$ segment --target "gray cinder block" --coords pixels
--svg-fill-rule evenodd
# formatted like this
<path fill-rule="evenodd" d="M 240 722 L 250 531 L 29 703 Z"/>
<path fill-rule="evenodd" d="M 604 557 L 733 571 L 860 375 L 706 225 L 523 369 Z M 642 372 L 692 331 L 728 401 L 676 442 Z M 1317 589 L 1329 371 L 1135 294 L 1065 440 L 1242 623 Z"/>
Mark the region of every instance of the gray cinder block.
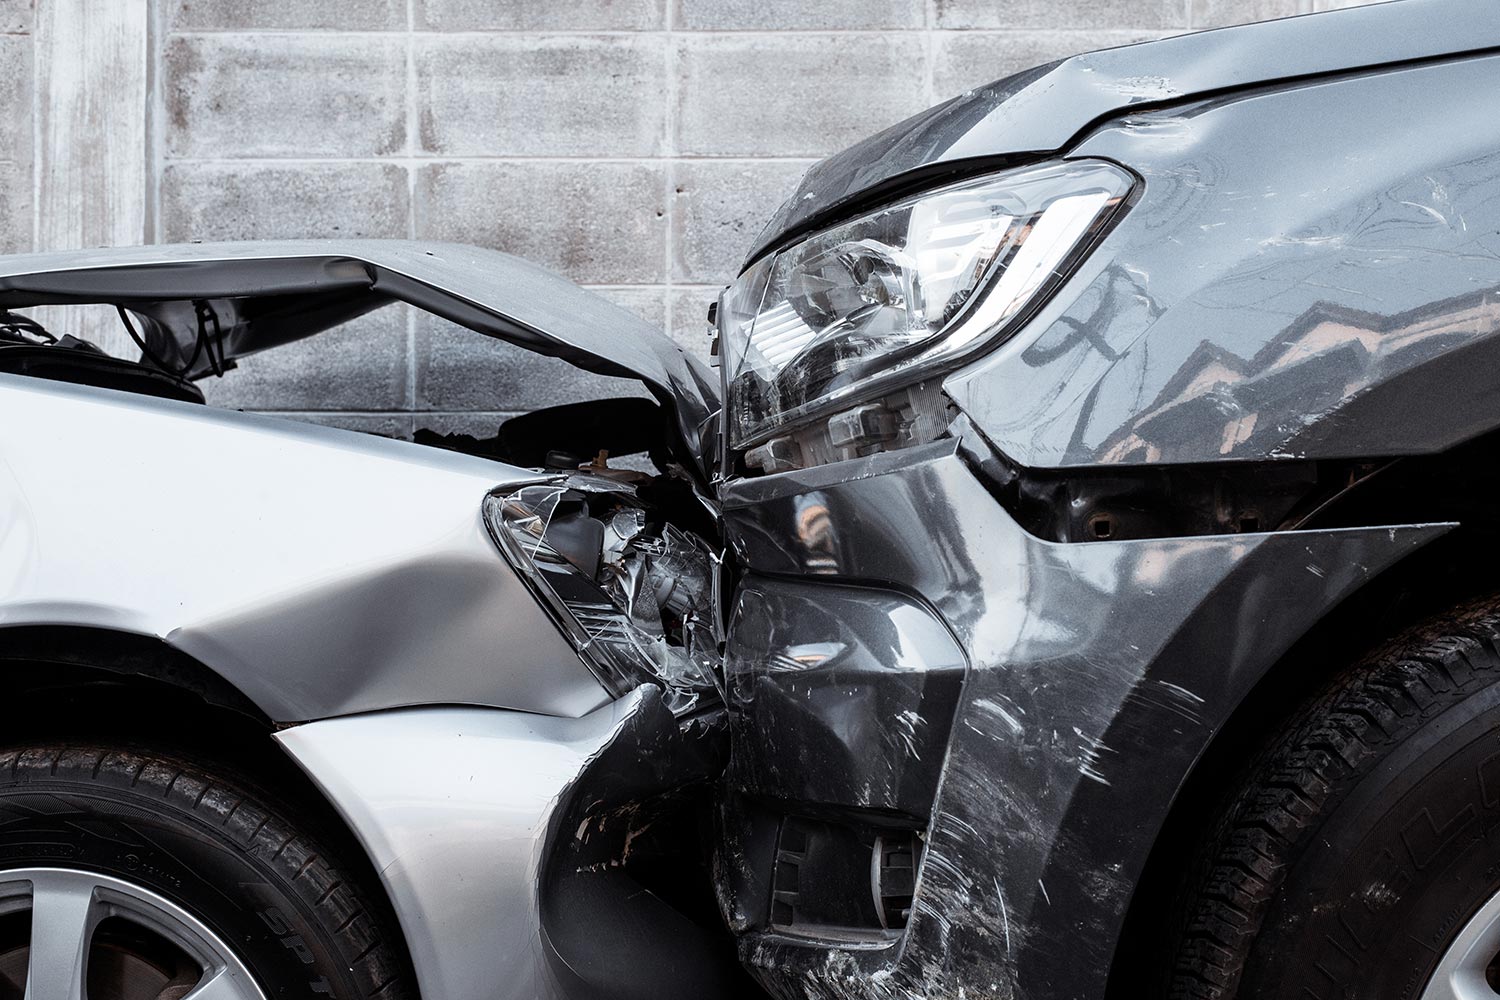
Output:
<path fill-rule="evenodd" d="M 416 64 L 421 147 L 425 152 L 455 155 L 587 155 L 603 157 L 649 156 L 662 152 L 665 140 L 665 40 L 660 36 L 588 36 L 466 35 L 460 37 L 422 36 L 418 41 Z"/>
<path fill-rule="evenodd" d="M 374 162 L 336 162 L 292 165 L 187 162 L 168 163 L 161 179 L 162 236 L 169 241 L 239 239 L 366 237 L 405 238 L 409 231 L 409 203 L 407 169 L 400 165 Z"/>
<path fill-rule="evenodd" d="M 829 0 L 819 3 L 810 3 L 805 0 L 675 0 L 678 4 L 675 22 L 677 27 L 689 30 L 763 30 L 794 29 L 880 30 L 923 28 L 926 20 L 925 0 Z"/>
<path fill-rule="evenodd" d="M 406 47 L 400 39 L 375 35 L 277 34 L 177 36 L 168 41 L 164 62 L 167 153 L 179 157 L 291 157 L 378 156 L 405 151 L 406 143 Z"/>
<path fill-rule="evenodd" d="M 284 30 L 311 29 L 353 31 L 405 30 L 407 23 L 406 0 L 224 0 L 162 0 L 163 21 L 167 29 L 172 31 L 269 29 Z"/>
<path fill-rule="evenodd" d="M 416 19 L 419 26 L 433 31 L 469 31 L 648 30 L 659 29 L 665 25 L 665 0 L 509 0 L 415 0 Z"/>
<path fill-rule="evenodd" d="M 416 404 L 417 410 L 507 412 L 522 411 L 603 396 L 645 395 L 635 381 L 597 375 L 583 371 L 557 359 L 540 356 L 516 346 L 473 332 L 427 314 L 419 314 L 416 326 Z"/>
<path fill-rule="evenodd" d="M 700 160 L 680 163 L 675 167 L 672 207 L 674 240 L 673 281 L 718 284 L 729 283 L 740 269 L 744 255 L 776 207 L 790 195 L 810 161 L 738 160 L 718 161 Z"/>
<path fill-rule="evenodd" d="M 197 382 L 210 403 L 233 408 L 314 411 L 392 411 L 410 409 L 406 307 L 395 305 L 369 313 L 334 330 L 242 358 L 237 367 L 221 379 L 212 375 Z"/>
<path fill-rule="evenodd" d="M 927 57 L 924 39 L 914 32 L 864 35 L 854 44 L 848 36 L 801 33 L 772 36 L 753 34 L 682 35 L 678 41 L 677 149 L 682 153 L 736 156 L 818 156 L 837 150 L 910 115 L 926 106 Z"/>
<path fill-rule="evenodd" d="M 485 245 L 534 260 L 582 283 L 611 284 L 659 283 L 664 278 L 665 238 L 665 169 L 660 163 L 526 160 L 497 162 L 436 163 L 421 167 L 417 176 L 415 214 L 419 237 Z"/>
<path fill-rule="evenodd" d="M 1012 29 L 1016 28 L 1075 29 L 1186 29 L 1187 11 L 1183 0 L 1003 0 L 935 0 L 936 27 L 946 29 Z"/>

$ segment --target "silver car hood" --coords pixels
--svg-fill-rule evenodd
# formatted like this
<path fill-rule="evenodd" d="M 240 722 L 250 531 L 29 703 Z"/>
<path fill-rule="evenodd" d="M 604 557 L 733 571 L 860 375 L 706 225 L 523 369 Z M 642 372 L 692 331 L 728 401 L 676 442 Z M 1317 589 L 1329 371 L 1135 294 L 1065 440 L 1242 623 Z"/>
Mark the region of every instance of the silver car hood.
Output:
<path fill-rule="evenodd" d="M 677 418 L 677 425 L 692 457 L 702 455 L 710 418 L 719 408 L 716 378 L 708 367 L 673 342 L 666 334 L 614 304 L 531 262 L 496 251 L 456 244 L 376 240 L 304 240 L 143 246 L 0 256 L 0 309 L 81 302 L 125 305 L 142 320 L 147 343 L 158 357 L 186 364 L 199 337 L 198 301 L 211 306 L 226 360 L 307 337 L 391 302 L 403 301 L 467 327 L 598 373 L 639 379 Z M 211 365 L 205 353 L 187 368 L 189 378 L 204 375 Z"/>

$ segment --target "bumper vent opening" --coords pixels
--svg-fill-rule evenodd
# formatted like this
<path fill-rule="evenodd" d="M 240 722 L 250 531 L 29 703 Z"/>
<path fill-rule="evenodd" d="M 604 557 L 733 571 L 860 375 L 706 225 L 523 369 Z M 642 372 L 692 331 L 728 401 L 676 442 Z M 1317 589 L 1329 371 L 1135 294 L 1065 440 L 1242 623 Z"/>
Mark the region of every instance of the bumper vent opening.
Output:
<path fill-rule="evenodd" d="M 910 915 L 922 845 L 915 831 L 861 826 L 789 815 L 783 820 L 777 847 L 771 898 L 770 925 L 783 933 L 819 938 L 884 938 L 904 928 Z"/>

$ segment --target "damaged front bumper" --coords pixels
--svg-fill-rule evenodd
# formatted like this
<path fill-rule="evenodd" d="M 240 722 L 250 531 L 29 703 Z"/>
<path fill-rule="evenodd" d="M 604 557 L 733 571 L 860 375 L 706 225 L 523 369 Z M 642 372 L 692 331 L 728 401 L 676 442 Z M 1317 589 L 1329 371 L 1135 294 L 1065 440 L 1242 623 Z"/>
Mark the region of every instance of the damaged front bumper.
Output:
<path fill-rule="evenodd" d="M 655 685 L 644 685 L 588 715 L 574 719 L 475 707 L 434 707 L 373 713 L 309 723 L 283 730 L 276 739 L 318 784 L 358 836 L 394 904 L 423 997 L 471 998 L 503 996 L 541 1000 L 651 1000 L 743 996 L 742 975 L 724 941 L 680 899 L 642 885 L 638 855 L 658 850 L 654 828 L 672 825 L 722 767 L 722 721 L 707 717 L 683 724 L 667 709 Z M 690 857 L 669 859 L 684 873 L 693 866 Z"/>
<path fill-rule="evenodd" d="M 746 576 L 735 599 L 726 664 L 732 744 L 719 871 L 723 909 L 740 939 L 741 958 L 778 997 L 1101 997 L 1132 895 L 1180 783 L 1235 704 L 1317 618 L 1381 570 L 1446 531 L 1442 525 L 1063 543 L 1044 541 L 1023 530 L 973 473 L 956 439 L 914 449 L 729 484 L 722 494 L 727 535 Z M 903 864 L 916 867 L 911 899 L 900 897 Z"/>

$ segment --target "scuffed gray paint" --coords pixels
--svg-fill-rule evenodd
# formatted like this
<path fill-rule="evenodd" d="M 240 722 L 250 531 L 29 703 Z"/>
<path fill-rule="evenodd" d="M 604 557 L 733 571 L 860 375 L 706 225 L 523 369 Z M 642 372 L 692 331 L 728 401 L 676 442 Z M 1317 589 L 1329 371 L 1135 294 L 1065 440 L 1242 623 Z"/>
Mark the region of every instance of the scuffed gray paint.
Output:
<path fill-rule="evenodd" d="M 997 998 L 1102 996 L 1115 945 L 1134 887 L 1182 777 L 1241 699 L 1304 631 L 1355 589 L 1452 526 L 1430 525 L 1068 544 L 1043 541 L 1022 530 L 975 479 L 948 440 L 921 449 L 733 484 L 724 493 L 730 538 L 745 565 L 757 572 L 800 578 L 810 592 L 819 582 L 879 581 L 914 592 L 932 604 L 953 630 L 971 663 L 947 751 L 910 924 L 899 940 L 885 947 L 845 946 L 758 928 L 742 934 L 742 955 L 776 996 L 884 1000 L 956 995 Z M 841 602 L 853 592 L 829 587 Z"/>
<path fill-rule="evenodd" d="M 1122 119 L 1102 127 L 1068 154 L 1116 159 L 1143 176 L 1140 199 L 1063 290 L 1018 336 L 947 380 L 945 389 L 1004 454 L 1029 468 L 1410 455 L 1438 452 L 1500 424 L 1500 387 L 1488 376 L 1500 362 L 1500 126 L 1487 103 L 1457 98 L 1494 90 L 1500 57 L 1483 57 L 1223 98 Z"/>

